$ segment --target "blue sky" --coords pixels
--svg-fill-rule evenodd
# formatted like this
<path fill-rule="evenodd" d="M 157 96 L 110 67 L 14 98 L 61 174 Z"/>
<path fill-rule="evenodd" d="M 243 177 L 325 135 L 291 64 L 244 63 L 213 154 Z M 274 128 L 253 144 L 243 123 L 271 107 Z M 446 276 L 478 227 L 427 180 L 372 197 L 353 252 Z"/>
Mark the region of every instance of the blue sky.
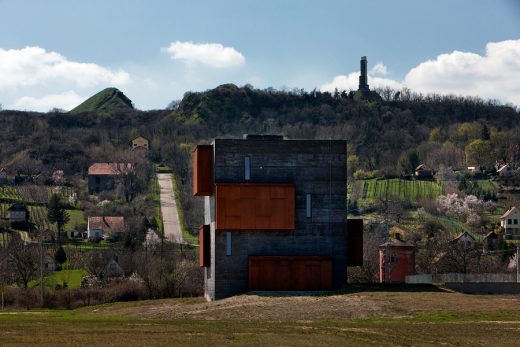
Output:
<path fill-rule="evenodd" d="M 130 0 L 122 1 L 14 1 L 0 0 L 0 103 L 6 108 L 46 111 L 53 107 L 70 108 L 105 87 L 116 86 L 127 94 L 139 109 L 163 108 L 172 100 L 182 98 L 183 92 L 207 90 L 223 83 L 251 84 L 256 87 L 297 88 L 330 90 L 356 88 L 360 56 L 368 55 L 371 86 L 407 87 L 420 91 L 482 96 L 520 105 L 520 0 L 354 1 L 153 1 Z"/>

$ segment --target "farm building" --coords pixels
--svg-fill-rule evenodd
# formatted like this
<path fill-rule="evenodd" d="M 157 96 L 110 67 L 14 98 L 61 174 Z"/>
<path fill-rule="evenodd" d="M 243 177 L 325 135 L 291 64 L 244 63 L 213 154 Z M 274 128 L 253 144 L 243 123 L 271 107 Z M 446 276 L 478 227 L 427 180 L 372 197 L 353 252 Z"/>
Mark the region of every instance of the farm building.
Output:
<path fill-rule="evenodd" d="M 12 225 L 20 223 L 27 223 L 29 220 L 29 211 L 26 205 L 21 203 L 15 203 L 8 208 L 8 218 L 10 225 Z"/>
<path fill-rule="evenodd" d="M 520 238 L 520 223 L 519 225 L 520 217 L 520 210 L 514 206 L 511 206 L 500 218 L 500 224 L 504 231 L 504 237 L 507 239 L 515 239 Z"/>
<path fill-rule="evenodd" d="M 93 194 L 98 193 L 102 191 L 110 190 L 114 189 L 116 184 L 116 180 L 118 176 L 133 169 L 131 164 L 119 163 L 95 163 L 88 168 L 88 186 L 89 194 Z"/>
<path fill-rule="evenodd" d="M 390 238 L 387 242 L 379 246 L 380 282 L 400 283 L 404 283 L 406 276 L 414 274 L 415 268 L 415 246 L 404 241 L 399 233 L 395 233 L 395 237 Z"/>
<path fill-rule="evenodd" d="M 132 150 L 143 149 L 147 150 L 150 148 L 149 145 L 149 140 L 141 136 L 139 136 L 130 141 L 130 146 Z"/>
<path fill-rule="evenodd" d="M 284 140 L 281 136 L 245 135 L 243 139 L 215 139 L 211 145 L 198 145 L 194 152 L 194 196 L 204 196 L 204 223 L 199 230 L 200 262 L 204 269 L 204 289 L 207 300 L 213 300 L 252 290 L 327 290 L 344 286 L 346 282 L 347 252 L 347 241 L 345 217 L 346 175 L 346 141 L 296 140 Z M 361 241 L 360 245 L 350 244 L 362 250 L 362 234 L 361 237 L 351 237 L 352 243 Z"/>
<path fill-rule="evenodd" d="M 470 234 L 470 233 L 466 231 L 462 232 L 449 242 L 454 243 L 461 245 L 467 248 L 473 248 L 475 245 L 476 241 L 475 237 Z"/>
<path fill-rule="evenodd" d="M 415 170 L 415 176 L 419 178 L 429 178 L 433 177 L 433 172 L 431 168 L 429 168 L 426 164 L 422 164 L 418 166 L 417 166 Z"/>
<path fill-rule="evenodd" d="M 88 218 L 87 227 L 87 239 L 103 239 L 108 237 L 112 237 L 116 238 L 121 237 L 125 230 L 124 217 L 120 216 L 94 216 Z"/>

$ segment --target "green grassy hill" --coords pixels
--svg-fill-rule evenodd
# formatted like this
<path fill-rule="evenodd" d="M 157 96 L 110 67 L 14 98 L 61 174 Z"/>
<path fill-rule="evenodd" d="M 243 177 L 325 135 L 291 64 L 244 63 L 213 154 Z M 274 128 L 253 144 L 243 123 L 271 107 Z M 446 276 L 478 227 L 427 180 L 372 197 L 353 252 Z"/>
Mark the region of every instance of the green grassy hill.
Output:
<path fill-rule="evenodd" d="M 70 111 L 71 114 L 74 114 L 86 112 L 109 113 L 116 111 L 124 111 L 133 110 L 134 108 L 130 99 L 124 95 L 121 91 L 116 88 L 106 88 L 88 99 Z"/>

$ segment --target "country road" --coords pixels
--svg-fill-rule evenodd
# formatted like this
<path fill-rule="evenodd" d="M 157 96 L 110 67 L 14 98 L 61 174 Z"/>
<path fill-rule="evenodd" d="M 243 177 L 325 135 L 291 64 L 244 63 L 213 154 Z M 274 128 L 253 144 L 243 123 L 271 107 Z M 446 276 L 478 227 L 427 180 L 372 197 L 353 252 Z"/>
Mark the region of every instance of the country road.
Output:
<path fill-rule="evenodd" d="M 178 243 L 185 243 L 182 235 L 176 203 L 173 189 L 172 176 L 171 174 L 162 173 L 158 173 L 157 176 L 160 192 L 160 201 L 164 230 L 165 239 L 171 242 Z"/>

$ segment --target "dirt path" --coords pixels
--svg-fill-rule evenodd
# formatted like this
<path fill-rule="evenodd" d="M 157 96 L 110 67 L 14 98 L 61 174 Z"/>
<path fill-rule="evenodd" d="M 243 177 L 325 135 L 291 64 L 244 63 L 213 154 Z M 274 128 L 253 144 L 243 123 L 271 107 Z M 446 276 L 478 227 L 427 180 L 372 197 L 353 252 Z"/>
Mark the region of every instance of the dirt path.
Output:
<path fill-rule="evenodd" d="M 172 174 L 158 173 L 157 177 L 160 190 L 160 200 L 162 217 L 163 221 L 165 238 L 170 241 L 176 243 L 185 243 L 182 235 L 176 203 L 173 189 Z"/>

